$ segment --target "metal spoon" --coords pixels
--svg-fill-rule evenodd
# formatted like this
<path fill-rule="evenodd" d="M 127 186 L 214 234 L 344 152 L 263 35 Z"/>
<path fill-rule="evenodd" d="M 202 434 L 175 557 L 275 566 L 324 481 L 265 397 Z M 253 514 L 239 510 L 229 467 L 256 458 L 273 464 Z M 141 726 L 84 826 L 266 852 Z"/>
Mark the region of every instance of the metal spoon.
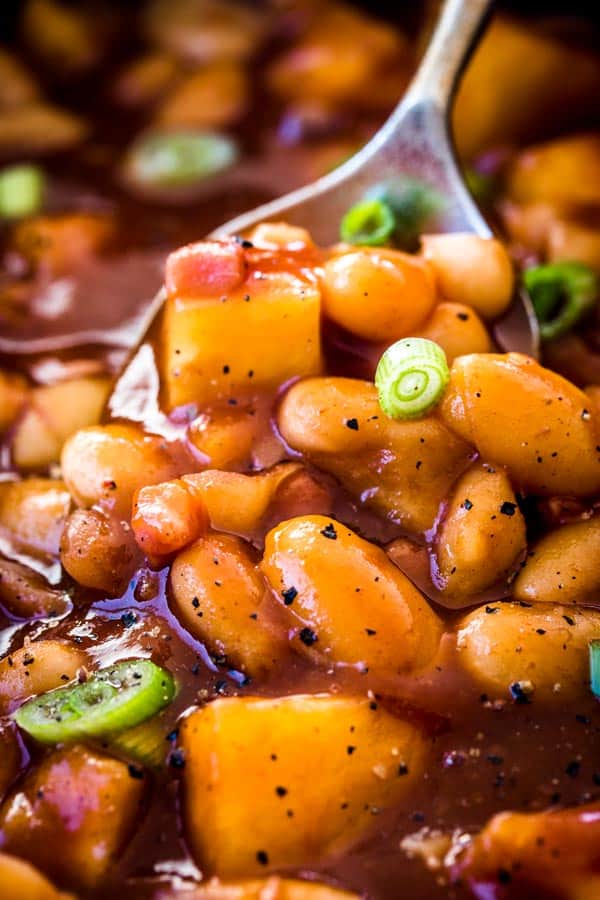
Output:
<path fill-rule="evenodd" d="M 339 221 L 351 205 L 362 198 L 369 187 L 401 175 L 417 179 L 433 188 L 444 197 L 445 205 L 436 222 L 437 229 L 444 232 L 468 231 L 490 238 L 492 232 L 469 193 L 457 162 L 450 133 L 449 122 L 452 104 L 461 76 L 486 22 L 494 0 L 446 0 L 427 51 L 406 93 L 387 121 L 364 148 L 339 168 L 315 182 L 233 219 L 212 233 L 217 238 L 244 232 L 261 221 L 281 220 L 307 228 L 318 244 L 327 245 L 337 241 Z M 494 334 L 501 349 L 518 351 L 537 356 L 539 349 L 538 324 L 528 295 L 522 290 L 517 293 L 507 314 L 495 324 Z"/>
<path fill-rule="evenodd" d="M 449 130 L 449 116 L 453 99 L 462 73 L 487 19 L 494 0 L 446 0 L 427 51 L 407 92 L 387 121 L 366 146 L 342 166 L 313 183 L 233 219 L 210 234 L 214 239 L 243 233 L 258 223 L 269 220 L 284 220 L 307 228 L 318 244 L 329 245 L 337 240 L 340 220 L 349 207 L 361 198 L 369 187 L 401 175 L 420 180 L 443 196 L 445 203 L 436 223 L 439 231 L 468 231 L 490 238 L 492 233 L 468 191 L 456 159 Z M 108 404 L 112 415 L 143 421 L 165 422 L 157 407 L 157 376 L 147 357 L 153 352 L 144 338 L 117 383 Z M 539 331 L 531 303 L 525 291 L 517 292 L 509 310 L 494 326 L 494 335 L 499 347 L 538 356 Z M 164 304 L 164 292 L 160 291 L 153 302 L 144 321 L 146 331 L 153 325 Z"/>

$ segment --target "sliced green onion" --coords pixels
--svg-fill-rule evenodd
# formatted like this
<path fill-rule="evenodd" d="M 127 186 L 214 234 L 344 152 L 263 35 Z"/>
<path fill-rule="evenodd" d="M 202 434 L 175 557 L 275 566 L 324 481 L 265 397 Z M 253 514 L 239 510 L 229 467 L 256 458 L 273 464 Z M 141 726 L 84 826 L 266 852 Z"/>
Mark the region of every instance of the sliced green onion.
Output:
<path fill-rule="evenodd" d="M 237 144 L 229 138 L 218 133 L 185 131 L 156 132 L 144 135 L 134 142 L 127 155 L 126 165 L 131 177 L 140 184 L 152 187 L 176 187 L 189 185 L 211 176 L 233 164 L 238 156 Z"/>
<path fill-rule="evenodd" d="M 498 186 L 497 181 L 493 176 L 485 174 L 471 167 L 465 167 L 464 174 L 465 181 L 469 190 L 477 202 L 484 204 L 489 203 L 494 197 Z"/>
<path fill-rule="evenodd" d="M 591 689 L 594 695 L 600 699 L 600 640 L 592 640 L 589 645 L 590 675 L 591 685 Z"/>
<path fill-rule="evenodd" d="M 45 182 L 43 173 L 38 167 L 28 164 L 19 164 L 0 171 L 0 216 L 9 219 L 24 217 L 38 212 L 42 206 Z"/>
<path fill-rule="evenodd" d="M 14 714 L 14 719 L 20 727 L 38 741 L 45 744 L 75 741 L 84 738 L 103 737 L 118 733 L 138 725 L 156 714 L 172 700 L 176 692 L 175 682 L 170 673 L 147 659 L 121 662 L 98 671 L 85 683 L 62 687 L 36 697 L 23 704 Z"/>
<path fill-rule="evenodd" d="M 543 340 L 553 340 L 568 332 L 593 308 L 598 298 L 600 286 L 596 274 L 585 264 L 578 262 L 558 262 L 533 267 L 526 270 L 523 275 L 524 284 L 531 297 L 535 312 L 540 324 L 540 333 Z"/>
<path fill-rule="evenodd" d="M 340 227 L 340 236 L 343 241 L 357 245 L 381 246 L 385 244 L 394 232 L 396 224 L 394 214 L 389 206 L 382 200 L 375 199 L 362 201 L 352 207 L 343 217 Z"/>
<path fill-rule="evenodd" d="M 168 729 L 162 716 L 154 716 L 153 718 L 110 738 L 109 749 L 113 752 L 128 759 L 132 759 L 148 768 L 158 768 L 163 765 L 170 748 L 167 739 Z"/>
<path fill-rule="evenodd" d="M 387 416 L 397 419 L 410 419 L 423 416 L 437 404 L 444 394 L 449 378 L 449 369 L 445 353 L 439 345 L 432 341 L 420 338 L 406 338 L 395 343 L 386 350 L 379 361 L 375 376 L 375 384 L 378 390 L 380 406 Z"/>
<path fill-rule="evenodd" d="M 394 244 L 404 250 L 413 251 L 418 248 L 420 235 L 425 231 L 430 220 L 444 208 L 445 200 L 439 192 L 422 181 L 407 177 L 401 177 L 390 181 L 375 185 L 366 192 L 365 199 L 382 201 L 392 210 L 395 220 L 395 226 L 393 236 Z"/>

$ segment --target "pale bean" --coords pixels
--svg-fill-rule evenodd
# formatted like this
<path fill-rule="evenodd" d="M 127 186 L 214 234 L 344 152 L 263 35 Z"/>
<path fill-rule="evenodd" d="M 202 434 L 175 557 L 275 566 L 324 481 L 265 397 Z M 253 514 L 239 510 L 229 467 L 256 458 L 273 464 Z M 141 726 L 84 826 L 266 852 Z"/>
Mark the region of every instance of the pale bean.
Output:
<path fill-rule="evenodd" d="M 525 566 L 514 583 L 513 595 L 517 600 L 556 603 L 572 603 L 580 601 L 597 599 L 600 588 L 600 570 L 598 566 L 600 555 L 600 519 L 596 518 L 559 527 L 542 538 L 528 553 Z"/>
<path fill-rule="evenodd" d="M 145 485 L 167 480 L 177 474 L 175 465 L 165 441 L 155 436 L 145 434 L 138 428 L 132 425 L 111 424 L 82 429 L 67 441 L 63 449 L 61 462 L 64 480 L 76 503 L 85 508 L 100 502 L 116 514 L 126 518 L 130 515 L 132 499 L 136 491 Z"/>
<path fill-rule="evenodd" d="M 59 480 L 30 478 L 25 480 L 0 483 L 0 533 L 20 550 L 57 557 L 59 550 L 60 538 L 72 504 L 71 498 L 64 482 Z"/>
<path fill-rule="evenodd" d="M 565 702 L 589 695 L 589 641 L 600 638 L 600 611 L 569 606 L 538 604 L 523 607 L 520 603 L 496 603 L 474 610 L 459 623 L 456 643 L 459 662 L 476 684 L 478 690 L 483 690 L 493 698 L 516 699 L 564 706 Z"/>
<path fill-rule="evenodd" d="M 322 664 L 338 664 L 355 667 L 368 673 L 372 678 L 390 680 L 398 674 L 420 668 L 427 664 L 436 652 L 441 635 L 440 621 L 420 593 L 386 556 L 383 550 L 363 539 L 340 523 L 322 516 L 311 515 L 297 518 L 281 523 L 267 535 L 261 568 L 271 585 L 294 633 L 293 643 L 297 650 Z"/>
<path fill-rule="evenodd" d="M 491 351 L 492 347 L 491 338 L 484 323 L 474 309 L 459 303 L 442 302 L 437 304 L 429 318 L 422 327 L 415 332 L 414 336 L 434 341 L 442 347 L 450 365 L 457 356 L 473 353 L 486 353 Z"/>
<path fill-rule="evenodd" d="M 443 421 L 465 440 L 472 442 L 484 459 L 505 466 L 513 484 L 518 489 L 545 495 L 563 494 L 586 495 L 600 491 L 600 429 L 597 418 L 590 410 L 587 396 L 570 382 L 526 356 L 516 353 L 502 354 L 474 354 L 458 358 L 452 365 L 450 382 L 439 408 Z"/>
<path fill-rule="evenodd" d="M 477 464 L 460 478 L 453 492 L 446 515 L 438 531 L 435 545 L 438 577 L 443 591 L 453 597 L 468 598 L 494 585 L 506 584 L 506 580 L 518 558 L 526 548 L 526 532 L 525 521 L 506 473 L 502 470 L 485 464 Z"/>
<path fill-rule="evenodd" d="M 178 555 L 171 568 L 170 580 L 173 610 L 184 626 L 197 638 L 206 642 L 215 658 L 223 657 L 227 666 L 239 668 L 253 676 L 263 676 L 279 665 L 286 652 L 287 642 L 287 627 L 265 581 L 257 569 L 248 544 L 233 535 L 213 534 L 201 539 Z"/>
<path fill-rule="evenodd" d="M 472 448 L 456 436 L 434 414 L 418 420 L 395 420 L 386 416 L 380 408 L 375 387 L 371 383 L 348 378 L 327 377 L 306 379 L 292 386 L 283 399 L 278 412 L 278 425 L 286 442 L 318 467 L 334 475 L 351 494 L 366 505 L 412 532 L 420 532 L 431 528 L 438 514 L 439 507 L 456 479 L 472 459 Z"/>
<path fill-rule="evenodd" d="M 60 549 L 61 563 L 70 576 L 82 586 L 102 591 L 110 596 L 118 596 L 123 592 L 141 559 L 131 529 L 118 519 L 109 517 L 99 510 L 80 510 L 73 512 L 67 521 L 61 538 Z"/>
<path fill-rule="evenodd" d="M 332 257 L 323 267 L 322 286 L 324 312 L 330 319 L 361 338 L 372 341 L 392 341 L 409 336 L 421 327 L 432 311 L 435 301 L 435 283 L 428 265 L 416 257 L 395 250 L 363 248 Z"/>
<path fill-rule="evenodd" d="M 432 265 L 439 289 L 444 298 L 449 301 L 468 305 L 484 318 L 488 319 L 497 317 L 508 307 L 513 293 L 514 275 L 512 264 L 506 248 L 499 240 L 480 237 L 471 233 L 427 234 L 421 237 L 423 257 Z"/>
<path fill-rule="evenodd" d="M 78 671 L 88 663 L 88 655 L 74 644 L 65 641 L 48 639 L 30 642 L 22 648 L 6 655 L 0 662 L 0 712 L 5 713 L 10 712 L 29 697 L 44 693 L 69 682 L 76 678 Z"/>

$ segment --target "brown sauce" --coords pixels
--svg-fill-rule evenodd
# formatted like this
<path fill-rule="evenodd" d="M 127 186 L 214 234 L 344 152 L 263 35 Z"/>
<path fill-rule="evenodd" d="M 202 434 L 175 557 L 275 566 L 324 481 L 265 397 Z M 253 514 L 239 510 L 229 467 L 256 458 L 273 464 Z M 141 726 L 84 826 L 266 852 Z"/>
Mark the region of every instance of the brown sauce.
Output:
<path fill-rule="evenodd" d="M 176 720 L 188 707 L 222 696 L 247 695 L 280 696 L 296 692 L 374 692 L 377 701 L 419 720 L 433 741 L 425 777 L 404 805 L 374 817 L 372 834 L 342 858 L 308 863 L 295 875 L 330 882 L 373 900 L 466 898 L 472 895 L 461 885 L 449 886 L 441 873 L 430 873 L 419 859 L 409 860 L 399 846 L 403 837 L 424 828 L 477 832 L 494 812 L 505 809 L 538 810 L 600 799 L 600 709 L 591 694 L 576 704 L 547 710 L 541 703 L 490 702 L 461 672 L 449 649 L 444 665 L 430 677 L 411 677 L 390 686 L 390 696 L 354 670 L 317 670 L 299 658 L 263 682 L 245 684 L 242 674 L 215 665 L 205 647 L 182 628 L 169 608 L 166 570 L 138 569 L 123 597 L 107 600 L 101 593 L 81 589 L 65 578 L 75 608 L 63 620 L 21 621 L 0 612 L 1 654 L 20 648 L 26 638 L 67 637 L 85 648 L 100 666 L 123 655 L 148 656 L 166 665 L 180 683 L 180 693 L 164 715 L 165 757 L 171 762 L 153 777 L 148 802 L 132 842 L 103 882 L 81 896 L 93 898 L 152 898 L 160 884 L 185 883 L 194 873 L 181 823 Z M 94 125 L 99 138 L 86 155 L 76 151 L 48 159 L 51 210 L 106 210 L 116 213 L 117 229 L 113 249 L 57 283 L 41 275 L 31 281 L 16 304 L 0 303 L 0 366 L 28 373 L 35 381 L 44 364 L 94 358 L 104 370 L 115 372 L 124 360 L 141 314 L 161 282 L 161 270 L 168 250 L 201 236 L 236 213 L 306 181 L 314 174 L 310 142 L 287 150 L 273 137 L 279 110 L 266 110 L 259 102 L 239 127 L 249 155 L 207 195 L 187 204 L 156 204 L 124 192 L 114 174 L 114 161 L 138 126 L 135 118 L 124 127 L 114 117 L 99 88 L 94 91 L 99 105 Z M 148 384 L 156 383 L 153 359 L 142 360 L 137 391 L 135 385 L 107 415 L 143 421 L 149 431 L 180 442 L 183 426 L 159 413 L 157 396 L 153 414 L 141 407 L 132 414 L 137 398 L 148 399 Z M 373 360 L 369 347 L 326 325 L 325 342 L 329 373 L 372 378 Z M 336 486 L 336 516 L 382 546 L 401 536 L 401 530 L 362 508 Z M 345 122 L 345 139 L 358 142 L 374 130 L 377 117 L 367 115 Z M 84 81 L 77 89 L 55 88 L 57 99 L 68 98 L 74 109 L 86 109 L 89 84 Z M 0 294 L 13 279 L 15 262 L 4 247 L 5 272 L 0 281 Z M 450 628 L 458 614 L 434 603 L 435 608 Z M 121 340 L 106 340 L 106 333 L 121 327 Z M 23 750 L 23 770 L 31 763 Z M 185 471 L 195 468 L 187 456 Z M 290 456 L 282 446 L 281 459 Z"/>

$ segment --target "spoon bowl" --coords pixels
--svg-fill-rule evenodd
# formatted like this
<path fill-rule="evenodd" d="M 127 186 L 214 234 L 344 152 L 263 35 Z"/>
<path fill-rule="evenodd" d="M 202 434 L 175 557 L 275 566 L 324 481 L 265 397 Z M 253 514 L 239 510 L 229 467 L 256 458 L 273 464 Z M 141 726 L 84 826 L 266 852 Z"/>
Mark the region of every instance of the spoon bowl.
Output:
<path fill-rule="evenodd" d="M 236 217 L 214 231 L 210 237 L 221 238 L 235 234 L 242 234 L 260 222 L 280 220 L 306 228 L 317 243 L 326 246 L 338 241 L 340 221 L 348 208 L 362 199 L 367 191 L 375 185 L 404 178 L 416 180 L 442 198 L 443 203 L 436 216 L 435 229 L 441 232 L 472 232 L 484 237 L 492 237 L 492 231 L 480 212 L 467 188 L 455 154 L 449 125 L 452 102 L 463 71 L 485 25 L 494 0 L 446 0 L 427 51 L 405 95 L 386 122 L 367 145 L 340 167 L 317 181 Z M 537 357 L 539 350 L 539 334 L 537 321 L 528 294 L 522 288 L 516 294 L 510 310 L 494 324 L 494 336 L 501 349 L 518 351 Z"/>
<path fill-rule="evenodd" d="M 387 121 L 364 148 L 337 169 L 313 183 L 234 218 L 210 234 L 215 239 L 244 233 L 260 222 L 280 220 L 306 228 L 318 244 L 329 245 L 338 241 L 339 224 L 346 211 L 376 185 L 404 178 L 415 180 L 443 199 L 434 224 L 438 232 L 471 232 L 487 238 L 493 235 L 466 186 L 454 151 L 449 125 L 452 102 L 462 73 L 485 25 L 494 0 L 446 0 L 427 51 L 406 93 Z M 165 421 L 158 407 L 156 373 L 145 357 L 154 355 L 147 338 L 154 331 L 165 301 L 165 294 L 162 289 L 153 300 L 140 329 L 143 336 L 116 384 L 108 405 L 111 415 L 151 423 L 164 431 Z M 536 357 L 539 350 L 539 334 L 537 321 L 527 292 L 517 290 L 509 311 L 493 325 L 494 338 L 501 349 L 521 352 Z"/>

